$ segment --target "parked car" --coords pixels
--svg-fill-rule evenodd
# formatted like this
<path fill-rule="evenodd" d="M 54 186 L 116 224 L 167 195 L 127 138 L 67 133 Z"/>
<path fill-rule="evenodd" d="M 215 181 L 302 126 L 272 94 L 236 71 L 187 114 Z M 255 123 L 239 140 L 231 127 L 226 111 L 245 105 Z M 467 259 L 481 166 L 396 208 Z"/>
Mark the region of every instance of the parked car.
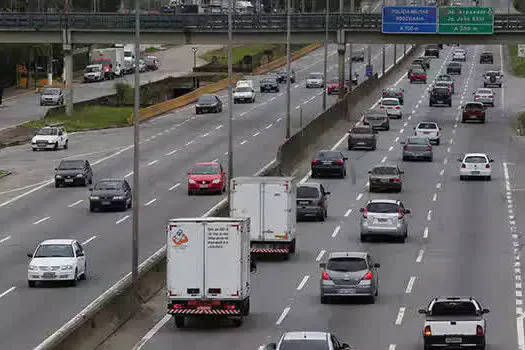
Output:
<path fill-rule="evenodd" d="M 483 103 L 479 102 L 466 102 L 462 107 L 462 124 L 472 120 L 482 122 L 480 123 L 485 123 L 486 119 L 486 111 L 487 107 Z"/>
<path fill-rule="evenodd" d="M 411 214 L 411 210 L 406 208 L 400 200 L 390 199 L 374 199 L 369 201 L 365 207 L 358 210 L 362 214 L 360 218 L 360 239 L 363 243 L 374 237 L 385 237 L 393 238 L 402 242 L 405 242 L 408 236 L 408 219 L 407 214 Z"/>
<path fill-rule="evenodd" d="M 196 114 L 207 113 L 218 113 L 222 112 L 222 102 L 217 95 L 205 94 L 200 97 L 195 107 L 196 111 Z"/>
<path fill-rule="evenodd" d="M 343 155 L 340 151 L 322 150 L 317 152 L 313 159 L 311 163 L 311 168 L 312 178 L 316 178 L 320 177 L 324 175 L 337 175 L 341 178 L 345 178 L 347 173 L 346 169 L 346 165 L 348 158 Z"/>
<path fill-rule="evenodd" d="M 402 157 L 403 161 L 414 160 L 426 160 L 432 163 L 433 159 L 433 150 L 432 146 L 428 137 L 418 136 L 410 136 L 401 144 L 404 144 L 403 149 Z"/>
<path fill-rule="evenodd" d="M 64 97 L 63 90 L 60 88 L 44 88 L 40 96 L 40 106 L 51 105 L 63 105 L 64 103 Z"/>
<path fill-rule="evenodd" d="M 372 150 L 375 150 L 377 146 L 377 131 L 373 130 L 372 126 L 366 125 L 356 126 L 349 131 L 348 140 L 348 151 L 357 148 L 368 148 Z"/>
<path fill-rule="evenodd" d="M 489 64 L 493 64 L 494 62 L 493 53 L 491 52 L 482 52 L 480 55 L 480 64 L 489 63 Z"/>
<path fill-rule="evenodd" d="M 393 164 L 387 165 L 381 164 L 374 167 L 374 168 L 368 171 L 369 177 L 369 192 L 378 192 L 382 190 L 392 190 L 396 192 L 401 192 L 403 183 L 401 175 L 405 173 L 400 170 L 398 166 Z"/>
<path fill-rule="evenodd" d="M 388 115 L 385 110 L 376 111 L 371 110 L 364 113 L 362 117 L 362 125 L 369 125 L 375 130 L 383 130 L 388 131 L 390 128 L 390 123 Z"/>
<path fill-rule="evenodd" d="M 297 206 L 296 215 L 298 220 L 307 217 L 313 217 L 320 221 L 325 221 L 327 216 L 328 204 L 328 196 L 331 192 L 327 192 L 322 184 L 318 183 L 313 183 L 307 182 L 297 186 L 296 199 Z"/>

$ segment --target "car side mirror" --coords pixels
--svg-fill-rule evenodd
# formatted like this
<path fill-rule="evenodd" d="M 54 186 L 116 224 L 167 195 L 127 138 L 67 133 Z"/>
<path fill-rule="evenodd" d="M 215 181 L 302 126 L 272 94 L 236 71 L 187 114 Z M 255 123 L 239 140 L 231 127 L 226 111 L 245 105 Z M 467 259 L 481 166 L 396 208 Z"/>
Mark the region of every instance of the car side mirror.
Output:
<path fill-rule="evenodd" d="M 359 211 L 361 213 L 365 212 L 364 211 L 364 208 L 360 208 Z"/>
<path fill-rule="evenodd" d="M 404 212 L 405 210 L 405 214 L 411 214 L 411 210 L 409 209 L 405 209 Z"/>
<path fill-rule="evenodd" d="M 380 264 L 379 263 L 375 263 L 374 266 L 376 268 L 380 268 Z"/>
<path fill-rule="evenodd" d="M 320 263 L 319 266 L 321 268 L 326 268 L 326 263 Z"/>
<path fill-rule="evenodd" d="M 332 193 L 330 192 L 325 192 L 325 195 L 330 195 Z"/>
<path fill-rule="evenodd" d="M 421 314 L 427 315 L 428 313 L 426 309 L 420 309 L 419 308 L 418 313 Z"/>
<path fill-rule="evenodd" d="M 233 90 L 232 88 L 232 93 L 235 93 L 236 91 L 235 87 Z"/>
<path fill-rule="evenodd" d="M 275 343 L 272 343 L 268 344 L 265 348 L 265 350 L 276 350 L 277 346 L 277 344 Z"/>
<path fill-rule="evenodd" d="M 372 173 L 370 169 L 368 172 L 368 174 L 371 174 Z"/>
<path fill-rule="evenodd" d="M 255 272 L 257 271 L 257 267 L 255 262 L 253 261 L 251 261 L 250 264 L 250 272 Z"/>
<path fill-rule="evenodd" d="M 492 163 L 495 161 L 493 159 L 489 159 L 489 162 Z"/>
<path fill-rule="evenodd" d="M 487 308 L 484 308 L 482 311 L 483 314 L 489 313 L 491 311 Z"/>
<path fill-rule="evenodd" d="M 32 258 L 33 256 L 33 254 L 29 252 L 27 253 L 27 257 Z"/>

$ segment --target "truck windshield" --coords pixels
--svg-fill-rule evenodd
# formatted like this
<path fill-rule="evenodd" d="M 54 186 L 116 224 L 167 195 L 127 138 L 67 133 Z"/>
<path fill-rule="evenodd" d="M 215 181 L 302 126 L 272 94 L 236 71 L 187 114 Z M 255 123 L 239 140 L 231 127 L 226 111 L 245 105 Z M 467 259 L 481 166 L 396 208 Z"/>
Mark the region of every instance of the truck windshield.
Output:
<path fill-rule="evenodd" d="M 433 305 L 431 311 L 431 316 L 474 316 L 477 314 L 475 305 L 469 301 L 447 301 L 445 302 L 438 302 Z"/>
<path fill-rule="evenodd" d="M 286 340 L 281 343 L 278 350 L 329 350 L 328 343 L 326 340 L 316 339 L 301 339 L 299 340 Z"/>

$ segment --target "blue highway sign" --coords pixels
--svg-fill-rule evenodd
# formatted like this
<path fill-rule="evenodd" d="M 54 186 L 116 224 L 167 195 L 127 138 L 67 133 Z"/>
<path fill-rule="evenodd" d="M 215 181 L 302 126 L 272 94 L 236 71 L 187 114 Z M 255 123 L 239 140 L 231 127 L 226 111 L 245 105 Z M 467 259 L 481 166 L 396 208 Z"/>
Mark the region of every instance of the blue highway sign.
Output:
<path fill-rule="evenodd" d="M 405 33 L 410 34 L 433 34 L 437 33 L 437 7 L 433 6 L 390 6 L 383 8 L 382 19 L 382 33 L 389 34 L 401 34 Z"/>
<path fill-rule="evenodd" d="M 368 65 L 367 63 L 366 68 L 365 75 L 368 77 L 372 77 L 373 75 L 373 65 Z"/>

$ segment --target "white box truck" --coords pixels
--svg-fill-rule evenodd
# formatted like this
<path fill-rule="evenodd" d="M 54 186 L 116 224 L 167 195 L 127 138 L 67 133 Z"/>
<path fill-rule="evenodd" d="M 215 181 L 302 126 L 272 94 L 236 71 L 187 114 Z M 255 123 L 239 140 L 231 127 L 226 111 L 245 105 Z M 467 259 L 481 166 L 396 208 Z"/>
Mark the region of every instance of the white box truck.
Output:
<path fill-rule="evenodd" d="M 210 218 L 182 218 L 169 220 L 167 226 L 167 283 L 168 313 L 173 316 L 177 328 L 183 327 L 187 317 L 222 317 L 231 318 L 236 326 L 241 326 L 244 316 L 248 316 L 250 308 L 250 272 L 254 271 L 255 267 L 250 258 L 250 220 L 246 218 L 239 219 L 231 218 Z"/>
<path fill-rule="evenodd" d="M 90 60 L 91 64 L 102 64 L 105 72 L 110 75 L 109 78 L 119 77 L 123 75 L 124 61 L 124 47 L 115 47 L 113 48 L 107 48 L 95 49 L 90 52 Z"/>
<path fill-rule="evenodd" d="M 249 217 L 251 221 L 251 254 L 276 254 L 283 255 L 286 260 L 290 254 L 295 254 L 296 238 L 296 184 L 293 177 L 238 177 L 231 180 L 230 188 L 231 195 L 230 217 Z"/>

